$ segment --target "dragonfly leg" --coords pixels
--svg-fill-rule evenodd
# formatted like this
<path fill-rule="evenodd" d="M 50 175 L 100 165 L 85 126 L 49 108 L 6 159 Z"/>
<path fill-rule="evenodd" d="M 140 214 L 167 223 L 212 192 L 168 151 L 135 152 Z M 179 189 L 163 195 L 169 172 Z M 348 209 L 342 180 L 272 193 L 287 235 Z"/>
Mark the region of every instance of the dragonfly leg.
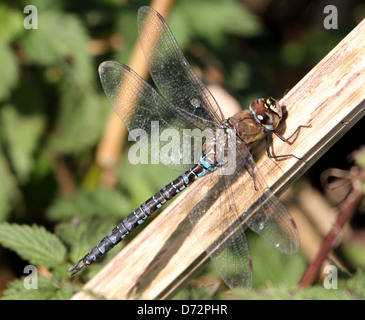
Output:
<path fill-rule="evenodd" d="M 286 142 L 290 144 L 292 144 L 295 140 L 291 142 L 289 140 L 302 128 L 309 128 L 311 127 L 310 123 L 309 125 L 299 125 L 295 131 L 287 138 L 285 138 L 278 133 L 274 130 L 271 131 L 284 142 Z"/>
<path fill-rule="evenodd" d="M 277 159 L 280 158 L 284 158 L 293 157 L 299 160 L 301 160 L 304 158 L 300 158 L 294 155 L 295 154 L 276 155 L 272 155 L 270 151 L 269 135 L 266 135 L 266 150 L 268 157 Z M 283 142 L 288 142 L 286 143 L 292 144 L 295 140 L 291 142 L 288 140 L 291 138 L 303 127 L 305 128 L 309 128 L 312 126 L 310 125 L 301 125 L 287 138 L 282 137 L 281 135 L 274 130 L 272 130 L 273 133 L 280 138 Z"/>

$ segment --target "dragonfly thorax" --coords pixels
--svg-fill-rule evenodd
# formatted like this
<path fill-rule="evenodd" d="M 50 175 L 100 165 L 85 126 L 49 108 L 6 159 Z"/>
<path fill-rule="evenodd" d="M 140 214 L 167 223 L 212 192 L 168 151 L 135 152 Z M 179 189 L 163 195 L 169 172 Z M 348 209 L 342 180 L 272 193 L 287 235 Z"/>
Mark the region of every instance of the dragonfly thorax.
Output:
<path fill-rule="evenodd" d="M 254 117 L 255 121 L 266 129 L 271 131 L 275 129 L 278 125 L 282 117 L 282 111 L 281 107 L 277 101 L 273 98 L 269 98 L 265 99 L 261 98 L 256 100 L 252 102 L 249 108 Z"/>
<path fill-rule="evenodd" d="M 208 171 L 214 171 L 219 167 L 223 166 L 227 163 L 227 159 L 230 142 L 229 144 L 229 139 L 235 139 L 236 135 L 236 131 L 226 119 L 221 123 L 220 127 L 213 131 L 211 136 L 207 137 L 204 144 L 202 148 L 202 154 L 199 161 Z"/>
<path fill-rule="evenodd" d="M 262 139 L 267 135 L 267 131 L 275 130 L 280 122 L 282 115 L 281 107 L 275 99 L 271 98 L 265 99 L 261 98 L 254 101 L 250 104 L 249 110 L 243 111 L 231 117 L 226 120 L 230 127 L 234 129 L 237 135 L 237 144 L 244 143 L 249 148 L 251 148 L 252 144 L 257 141 Z M 225 124 L 226 122 L 221 123 Z"/>

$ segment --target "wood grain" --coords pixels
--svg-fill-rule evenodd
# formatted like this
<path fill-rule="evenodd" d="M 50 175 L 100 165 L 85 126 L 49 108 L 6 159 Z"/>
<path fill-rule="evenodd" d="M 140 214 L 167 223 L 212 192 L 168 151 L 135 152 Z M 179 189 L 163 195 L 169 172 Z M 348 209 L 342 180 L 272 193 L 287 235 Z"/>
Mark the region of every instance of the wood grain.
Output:
<path fill-rule="evenodd" d="M 311 124 L 312 128 L 302 130 L 293 144 L 289 145 L 273 137 L 273 148 L 278 155 L 292 153 L 303 158 L 303 162 L 293 158 L 283 161 L 274 161 L 265 156 L 262 145 L 254 154 L 261 171 L 267 179 L 268 185 L 275 193 L 280 194 L 306 170 L 364 115 L 365 81 L 365 19 L 350 33 L 280 101 L 287 107 L 288 115 L 284 136 L 289 136 L 300 125 Z M 178 198 L 152 222 L 102 270 L 84 286 L 84 290 L 91 290 L 95 293 L 111 299 L 164 299 L 172 297 L 204 264 L 208 259 L 202 247 L 198 245 L 187 217 L 187 207 L 184 199 L 192 192 L 204 187 L 204 179 L 194 184 Z M 73 295 L 73 299 L 92 299 L 84 291 Z M 238 199 L 242 191 L 238 186 L 233 189 Z M 207 211 L 207 217 L 212 217 Z M 212 232 L 211 236 L 218 236 Z M 240 181 L 235 185 L 239 186 Z"/>

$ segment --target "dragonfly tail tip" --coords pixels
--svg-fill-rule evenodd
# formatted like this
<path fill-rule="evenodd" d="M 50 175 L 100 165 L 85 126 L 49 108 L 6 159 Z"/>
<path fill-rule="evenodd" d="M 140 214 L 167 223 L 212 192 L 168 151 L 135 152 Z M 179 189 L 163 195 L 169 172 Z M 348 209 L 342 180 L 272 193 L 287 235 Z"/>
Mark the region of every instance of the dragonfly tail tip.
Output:
<path fill-rule="evenodd" d="M 73 273 L 70 275 L 73 276 L 83 269 L 86 265 L 83 260 L 84 259 L 80 259 L 79 261 L 70 268 L 69 267 L 68 272 L 73 272 Z M 81 264 L 79 263 L 81 262 Z M 74 272 L 72 271 L 76 271 Z M 79 265 L 80 264 L 80 267 Z"/>

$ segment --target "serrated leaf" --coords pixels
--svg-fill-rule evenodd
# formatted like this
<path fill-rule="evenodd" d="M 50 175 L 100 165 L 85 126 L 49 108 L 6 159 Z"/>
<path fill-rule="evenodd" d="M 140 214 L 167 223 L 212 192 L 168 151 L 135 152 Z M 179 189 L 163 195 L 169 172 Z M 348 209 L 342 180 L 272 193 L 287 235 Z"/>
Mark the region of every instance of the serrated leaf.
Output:
<path fill-rule="evenodd" d="M 68 299 L 75 293 L 70 285 L 60 286 L 60 283 L 52 277 L 46 277 L 38 274 L 37 279 L 31 279 L 36 282 L 37 288 L 35 289 L 30 288 L 30 289 L 26 287 L 24 282 L 25 278 L 14 280 L 10 283 L 7 289 L 3 291 L 3 295 L 2 300 L 33 300 Z"/>
<path fill-rule="evenodd" d="M 28 180 L 30 172 L 33 168 L 34 161 L 33 154 L 37 146 L 40 136 L 43 132 L 44 124 L 43 118 L 40 114 L 28 115 L 23 115 L 18 112 L 14 106 L 10 105 L 7 105 L 0 110 L 0 116 L 3 130 L 2 131 L 3 138 L 8 148 L 8 152 L 12 161 L 13 166 L 20 183 L 24 183 Z"/>
<path fill-rule="evenodd" d="M 63 260 L 66 253 L 66 248 L 56 236 L 47 231 L 44 227 L 35 225 L 30 226 L 5 223 L 0 223 L 0 242 L 3 246 L 16 252 L 22 258 L 29 261 L 31 264 L 52 267 L 58 265 Z"/>
<path fill-rule="evenodd" d="M 63 223 L 57 227 L 57 234 L 64 242 L 70 246 L 70 260 L 74 263 L 84 256 L 91 248 L 91 247 L 95 245 L 106 235 L 115 227 L 116 223 L 115 219 L 106 219 L 94 218 L 87 221 L 82 221 L 82 220 L 77 223 Z"/>

